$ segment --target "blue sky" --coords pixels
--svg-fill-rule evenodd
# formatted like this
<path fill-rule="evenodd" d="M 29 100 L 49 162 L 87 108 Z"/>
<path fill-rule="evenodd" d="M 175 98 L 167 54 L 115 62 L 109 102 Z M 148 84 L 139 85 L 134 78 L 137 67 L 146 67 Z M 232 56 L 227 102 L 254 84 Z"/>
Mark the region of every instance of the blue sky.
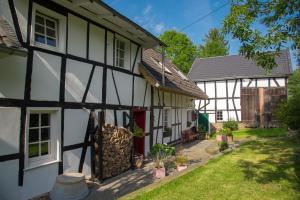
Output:
<path fill-rule="evenodd" d="M 103 0 L 109 5 L 141 26 L 155 35 L 158 36 L 166 30 L 173 29 L 179 30 L 189 24 L 226 3 L 229 0 Z M 211 28 L 220 28 L 226 15 L 229 13 L 230 6 L 226 4 L 226 6 L 210 15 L 203 20 L 184 30 L 184 31 L 196 45 L 201 44 L 204 37 Z M 234 40 L 228 37 L 230 49 L 229 55 L 233 55 L 238 54 L 240 44 L 238 40 Z M 293 58 L 293 66 L 295 62 Z"/>

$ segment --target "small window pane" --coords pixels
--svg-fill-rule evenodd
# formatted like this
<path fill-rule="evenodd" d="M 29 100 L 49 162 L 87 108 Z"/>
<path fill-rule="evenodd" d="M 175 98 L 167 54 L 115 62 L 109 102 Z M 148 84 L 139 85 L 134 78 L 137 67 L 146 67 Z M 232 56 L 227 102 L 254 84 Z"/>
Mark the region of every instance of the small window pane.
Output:
<path fill-rule="evenodd" d="M 29 143 L 36 142 L 38 142 L 39 138 L 39 129 L 29 129 Z"/>
<path fill-rule="evenodd" d="M 47 44 L 51 46 L 54 46 L 55 48 L 56 44 L 56 40 L 51 38 L 48 38 L 47 36 Z"/>
<path fill-rule="evenodd" d="M 49 154 L 49 143 L 47 142 L 43 142 L 45 143 L 41 143 L 41 155 L 45 155 Z"/>
<path fill-rule="evenodd" d="M 29 147 L 29 152 L 28 150 L 29 158 L 40 156 L 39 155 L 39 144 L 30 144 Z"/>
<path fill-rule="evenodd" d="M 120 49 L 123 50 L 125 50 L 125 43 L 124 42 L 120 42 L 119 46 L 120 44 Z"/>
<path fill-rule="evenodd" d="M 44 18 L 42 18 L 42 17 L 37 15 L 36 18 L 36 22 L 42 25 L 44 25 Z"/>
<path fill-rule="evenodd" d="M 39 114 L 30 114 L 30 120 L 29 118 L 30 124 L 29 126 L 32 127 L 38 127 L 39 125 Z"/>
<path fill-rule="evenodd" d="M 51 139 L 50 138 L 50 128 L 41 128 L 41 139 L 42 141 L 47 140 Z"/>
<path fill-rule="evenodd" d="M 48 114 L 41 114 L 41 126 L 49 126 L 50 124 L 50 115 Z"/>
<path fill-rule="evenodd" d="M 120 67 L 124 67 L 124 60 L 120 59 L 119 61 L 119 65 Z"/>
<path fill-rule="evenodd" d="M 46 26 L 51 28 L 55 29 L 55 22 L 54 21 L 46 20 Z"/>
<path fill-rule="evenodd" d="M 41 43 L 45 44 L 45 37 L 38 34 L 35 34 L 35 41 Z"/>
<path fill-rule="evenodd" d="M 35 32 L 37 33 L 44 34 L 45 32 L 45 31 L 44 27 L 36 24 L 35 27 Z"/>
<path fill-rule="evenodd" d="M 47 32 L 47 36 L 49 36 L 55 38 L 55 31 L 51 29 L 47 28 L 46 30 Z"/>
<path fill-rule="evenodd" d="M 120 51 L 120 57 L 121 59 L 124 58 L 124 52 L 122 51 Z"/>

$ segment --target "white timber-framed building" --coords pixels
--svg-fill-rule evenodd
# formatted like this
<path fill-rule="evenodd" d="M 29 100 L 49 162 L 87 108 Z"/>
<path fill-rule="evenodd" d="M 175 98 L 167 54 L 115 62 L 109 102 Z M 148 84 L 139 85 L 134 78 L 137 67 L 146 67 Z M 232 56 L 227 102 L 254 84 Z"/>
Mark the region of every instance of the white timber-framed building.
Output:
<path fill-rule="evenodd" d="M 104 112 L 104 122 L 131 129 L 136 116 L 144 118 L 139 121 L 145 133 L 144 144 L 140 153 L 146 154 L 154 143 L 172 143 L 180 140 L 182 131 L 192 119 L 195 99 L 206 99 L 207 97 L 191 80 L 186 77 L 169 61 L 153 50 L 145 50 L 165 45 L 157 38 L 101 1 L 79 0 L 0 0 L 0 178 L 0 199 L 28 199 L 50 191 L 58 174 L 66 172 L 82 172 L 89 177 L 93 172 L 93 162 L 88 130 L 91 113 Z M 173 133 L 167 137 L 164 137 L 164 127 L 170 127 Z"/>
<path fill-rule="evenodd" d="M 202 90 L 208 95 L 209 99 L 196 101 L 195 107 L 202 113 L 206 113 L 210 123 L 215 124 L 221 123 L 230 119 L 244 123 L 248 126 L 254 126 L 269 127 L 276 126 L 276 120 L 273 116 L 273 112 L 277 105 L 283 98 L 287 98 L 287 83 L 288 77 L 292 72 L 291 61 L 288 49 L 281 51 L 275 59 L 278 66 L 272 70 L 269 74 L 267 73 L 253 61 L 245 58 L 239 55 L 211 57 L 212 58 L 196 58 L 188 74 L 188 75 L 198 86 Z"/>

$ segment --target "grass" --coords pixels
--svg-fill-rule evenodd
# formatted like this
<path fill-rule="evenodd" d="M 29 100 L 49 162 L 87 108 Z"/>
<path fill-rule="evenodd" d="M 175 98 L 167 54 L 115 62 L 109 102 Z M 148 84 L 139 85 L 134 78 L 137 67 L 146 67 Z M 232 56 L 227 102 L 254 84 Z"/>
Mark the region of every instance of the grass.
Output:
<path fill-rule="evenodd" d="M 211 161 L 207 165 L 198 168 L 176 179 L 148 192 L 143 192 L 134 198 L 137 200 L 156 199 L 162 200 L 173 199 L 171 200 L 188 199 L 252 199 L 300 199 L 300 173 L 299 144 L 296 140 L 285 137 L 277 137 L 285 135 L 285 131 L 278 129 L 270 129 L 266 130 L 260 129 L 248 129 L 235 132 L 237 137 L 255 136 L 255 139 L 245 144 L 239 149 Z"/>

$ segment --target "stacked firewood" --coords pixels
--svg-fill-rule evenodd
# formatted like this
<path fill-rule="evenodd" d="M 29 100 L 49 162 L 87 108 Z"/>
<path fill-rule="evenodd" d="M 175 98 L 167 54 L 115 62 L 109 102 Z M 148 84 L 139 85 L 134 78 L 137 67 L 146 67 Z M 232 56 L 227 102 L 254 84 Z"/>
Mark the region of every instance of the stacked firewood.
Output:
<path fill-rule="evenodd" d="M 102 136 L 103 166 L 103 178 L 106 178 L 118 175 L 125 171 L 129 169 L 131 165 L 131 160 L 133 141 L 133 136 L 131 132 L 124 128 L 120 128 L 109 124 L 103 126 Z"/>

